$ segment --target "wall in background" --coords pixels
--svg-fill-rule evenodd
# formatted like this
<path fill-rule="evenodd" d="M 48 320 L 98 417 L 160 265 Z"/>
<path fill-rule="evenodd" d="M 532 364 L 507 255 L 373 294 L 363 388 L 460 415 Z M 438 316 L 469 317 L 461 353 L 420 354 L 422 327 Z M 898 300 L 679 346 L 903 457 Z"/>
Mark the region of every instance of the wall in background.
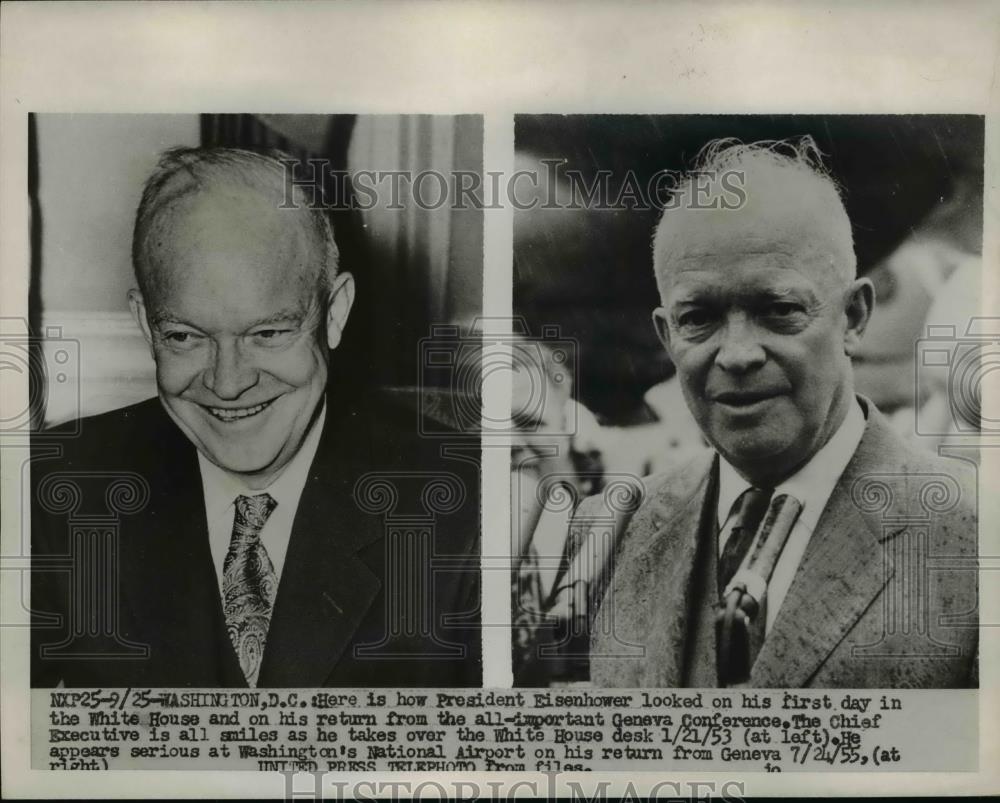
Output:
<path fill-rule="evenodd" d="M 50 366 L 45 421 L 47 425 L 137 402 L 156 394 L 153 367 L 146 344 L 128 312 L 127 293 L 134 284 L 130 253 L 133 222 L 144 180 L 153 169 L 161 151 L 172 146 L 196 146 L 200 140 L 198 115 L 41 115 L 37 117 L 38 155 L 38 205 L 41 221 L 40 287 L 42 331 L 51 332 L 42 347 Z M 60 340 L 51 336 L 55 332 L 78 347 L 63 352 Z M 75 355 L 66 365 L 55 361 L 58 352 Z"/>
<path fill-rule="evenodd" d="M 41 288 L 43 311 L 127 311 L 126 291 L 134 285 L 130 255 L 132 228 L 143 182 L 155 166 L 159 153 L 172 146 L 194 146 L 200 142 L 198 115 L 39 115 L 37 120 L 39 165 L 39 201 L 42 221 Z"/>

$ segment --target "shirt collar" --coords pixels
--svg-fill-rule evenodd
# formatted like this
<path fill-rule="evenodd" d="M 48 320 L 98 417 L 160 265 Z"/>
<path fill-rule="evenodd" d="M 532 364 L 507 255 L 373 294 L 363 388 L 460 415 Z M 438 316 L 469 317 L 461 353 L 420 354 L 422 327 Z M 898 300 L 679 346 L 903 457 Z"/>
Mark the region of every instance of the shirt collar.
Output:
<path fill-rule="evenodd" d="M 318 447 L 326 416 L 326 405 L 325 400 L 320 414 L 308 433 L 297 453 L 270 485 L 261 489 L 251 489 L 238 477 L 217 466 L 198 452 L 198 458 L 205 500 L 206 514 L 210 522 L 223 514 L 234 503 L 237 496 L 242 495 L 252 496 L 267 493 L 277 502 L 278 506 L 285 505 L 287 509 L 296 508 Z"/>
<path fill-rule="evenodd" d="M 860 443 L 865 427 L 865 419 L 860 403 L 855 400 L 840 426 L 827 443 L 797 472 L 776 487 L 775 495 L 788 494 L 796 498 L 803 506 L 798 520 L 814 529 L 837 482 Z M 720 528 L 730 516 L 733 506 L 742 493 L 752 486 L 720 455 L 719 495 L 717 511 Z"/>

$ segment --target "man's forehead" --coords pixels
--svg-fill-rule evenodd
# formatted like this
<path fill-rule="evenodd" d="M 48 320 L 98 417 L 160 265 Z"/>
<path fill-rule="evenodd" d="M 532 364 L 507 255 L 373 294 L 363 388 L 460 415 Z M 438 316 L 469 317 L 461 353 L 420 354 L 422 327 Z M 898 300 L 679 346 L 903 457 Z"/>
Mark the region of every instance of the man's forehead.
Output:
<path fill-rule="evenodd" d="M 314 278 L 317 262 L 323 258 L 312 241 L 302 210 L 279 209 L 275 202 L 250 188 L 224 187 L 196 191 L 177 199 L 157 215 L 146 238 L 150 266 L 159 276 L 160 281 L 172 281 L 174 274 L 207 269 L 213 263 L 227 263 L 234 272 L 249 271 L 266 277 L 269 273 L 282 282 Z"/>
<path fill-rule="evenodd" d="M 673 252 L 708 250 L 716 243 L 731 246 L 733 240 L 750 248 L 764 244 L 781 246 L 786 250 L 797 249 L 805 243 L 827 243 L 837 250 L 850 246 L 850 227 L 842 204 L 833 186 L 814 175 L 795 170 L 756 165 L 741 170 L 744 192 L 741 203 L 733 208 L 719 203 L 702 208 L 693 203 L 695 198 L 688 198 L 689 203 L 676 210 L 667 210 L 664 219 L 670 233 L 668 245 Z"/>
<path fill-rule="evenodd" d="M 783 198 L 773 204 L 765 205 L 761 202 L 743 209 L 687 210 L 679 215 L 672 242 L 674 249 L 680 253 L 710 252 L 715 247 L 742 247 L 750 251 L 768 248 L 790 252 L 806 247 L 823 245 L 829 247 L 837 243 L 844 231 L 830 205 L 819 206 L 814 203 L 796 204 L 794 198 Z"/>
<path fill-rule="evenodd" d="M 305 221 L 301 209 L 280 209 L 280 198 L 270 196 L 253 187 L 222 185 L 196 189 L 179 197 L 162 210 L 157 219 L 158 227 L 174 237 L 210 239 L 221 242 L 252 240 L 283 243 L 301 240 Z"/>
<path fill-rule="evenodd" d="M 294 224 L 293 213 L 268 207 L 258 195 L 217 193 L 212 196 L 184 199 L 150 230 L 148 257 L 148 304 L 157 320 L 183 322 L 208 331 L 239 331 L 276 320 L 307 319 L 311 310 L 319 308 L 321 264 L 302 227 Z"/>
<path fill-rule="evenodd" d="M 830 203 L 795 205 L 794 198 L 783 197 L 773 204 L 765 204 L 763 197 L 747 209 L 727 210 L 686 211 L 675 218 L 657 257 L 665 286 L 671 287 L 682 281 L 698 281 L 697 275 L 711 273 L 708 282 L 745 283 L 752 274 L 757 282 L 767 279 L 776 283 L 842 284 L 844 278 L 853 272 L 853 251 L 848 223 L 841 208 L 832 216 Z"/>
<path fill-rule="evenodd" d="M 772 266 L 792 269 L 801 266 L 832 264 L 841 254 L 835 241 L 819 232 L 810 232 L 801 228 L 763 230 L 753 227 L 740 230 L 714 228 L 698 234 L 689 230 L 679 236 L 668 253 L 672 271 L 679 272 L 702 269 L 715 265 L 730 265 L 735 269 L 745 266 Z"/>
<path fill-rule="evenodd" d="M 818 262 L 811 265 L 770 253 L 751 254 L 734 259 L 720 254 L 717 260 L 708 256 L 704 259 L 688 258 L 674 266 L 669 284 L 669 300 L 676 302 L 694 298 L 716 298 L 742 296 L 783 296 L 793 294 L 814 294 L 827 284 L 823 279 L 823 265 Z"/>
<path fill-rule="evenodd" d="M 175 288 L 171 291 L 160 293 L 154 301 L 150 314 L 151 320 L 158 324 L 174 323 L 195 324 L 210 320 L 221 321 L 228 319 L 244 327 L 278 323 L 307 322 L 319 316 L 321 309 L 318 298 L 315 294 L 284 298 L 274 298 L 272 304 L 250 304 L 235 300 L 230 304 L 220 304 L 217 299 L 203 297 L 195 293 L 183 292 L 183 288 Z"/>

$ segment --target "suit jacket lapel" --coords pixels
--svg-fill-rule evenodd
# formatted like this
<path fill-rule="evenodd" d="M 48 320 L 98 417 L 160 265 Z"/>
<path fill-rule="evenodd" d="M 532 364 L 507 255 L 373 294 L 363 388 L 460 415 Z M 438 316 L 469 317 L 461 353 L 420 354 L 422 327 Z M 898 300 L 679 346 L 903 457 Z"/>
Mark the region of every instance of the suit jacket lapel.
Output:
<path fill-rule="evenodd" d="M 625 620 L 625 629 L 616 628 L 605 642 L 605 648 L 623 652 L 613 639 L 618 630 L 625 634 L 624 641 L 643 646 L 645 651 L 642 658 L 627 654 L 612 663 L 617 665 L 611 684 L 639 687 L 678 687 L 683 679 L 685 650 L 692 620 L 696 561 L 703 527 L 709 514 L 712 533 L 715 528 L 714 501 L 717 473 L 715 456 L 700 458 L 685 471 L 679 472 L 676 480 L 652 490 L 650 498 L 636 513 L 630 524 L 626 548 L 630 554 L 621 558 L 622 571 L 615 573 L 612 609 Z M 604 673 L 597 658 L 595 679 L 598 686 Z"/>
<path fill-rule="evenodd" d="M 123 608 L 140 633 L 148 633 L 155 639 L 149 666 L 153 685 L 238 685 L 243 677 L 226 633 L 217 580 L 209 546 L 204 500 L 196 452 L 160 408 L 150 442 L 156 445 L 154 460 L 143 472 L 150 486 L 151 499 L 122 542 L 121 565 L 129 568 L 122 573 Z M 194 665 L 191 656 L 198 656 Z"/>
<path fill-rule="evenodd" d="M 835 487 L 811 537 L 801 563 L 779 613 L 762 647 L 751 673 L 750 685 L 757 687 L 803 687 L 868 608 L 891 578 L 894 571 L 880 542 L 896 534 L 897 530 L 884 531 L 878 514 L 863 511 L 854 500 L 857 480 L 876 471 L 896 450 L 886 432 L 889 425 L 869 403 L 866 429 L 858 448 Z"/>
<path fill-rule="evenodd" d="M 718 481 L 718 461 L 713 459 L 707 471 L 702 473 L 698 491 L 664 530 L 665 537 L 659 541 L 670 554 L 662 557 L 668 576 L 657 589 L 662 598 L 655 603 L 655 608 L 663 612 L 669 611 L 656 631 L 656 640 L 662 639 L 662 645 L 651 649 L 649 654 L 664 656 L 664 660 L 656 660 L 651 667 L 655 687 L 678 687 L 682 685 L 696 618 L 696 607 L 701 597 L 696 587 L 699 577 L 698 566 L 712 544 L 708 541 L 717 535 L 715 503 Z"/>
<path fill-rule="evenodd" d="M 356 553 L 383 535 L 378 521 L 361 510 L 353 498 L 354 483 L 367 463 L 364 453 L 366 433 L 349 430 L 358 426 L 348 412 L 329 406 L 326 425 L 296 514 L 258 681 L 259 686 L 290 687 L 321 687 L 343 654 L 381 588 L 380 579 Z"/>

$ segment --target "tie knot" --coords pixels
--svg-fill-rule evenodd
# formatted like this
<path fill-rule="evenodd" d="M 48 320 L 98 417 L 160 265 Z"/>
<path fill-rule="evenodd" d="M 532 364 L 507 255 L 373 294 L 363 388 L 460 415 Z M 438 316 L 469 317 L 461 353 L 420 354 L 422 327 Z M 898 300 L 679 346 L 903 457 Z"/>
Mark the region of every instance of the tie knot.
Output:
<path fill-rule="evenodd" d="M 737 503 L 736 510 L 735 526 L 746 528 L 756 532 L 767 510 L 774 493 L 774 488 L 764 488 L 750 487 L 742 494 Z"/>
<path fill-rule="evenodd" d="M 258 534 L 264 526 L 268 518 L 278 504 L 268 493 L 258 495 L 248 496 L 240 495 L 235 499 L 236 517 L 236 525 L 247 531 Z"/>
<path fill-rule="evenodd" d="M 718 593 L 722 594 L 748 552 L 768 508 L 774 490 L 751 487 L 742 493 L 734 504 L 733 508 L 731 528 L 717 565 L 717 575 Z"/>

